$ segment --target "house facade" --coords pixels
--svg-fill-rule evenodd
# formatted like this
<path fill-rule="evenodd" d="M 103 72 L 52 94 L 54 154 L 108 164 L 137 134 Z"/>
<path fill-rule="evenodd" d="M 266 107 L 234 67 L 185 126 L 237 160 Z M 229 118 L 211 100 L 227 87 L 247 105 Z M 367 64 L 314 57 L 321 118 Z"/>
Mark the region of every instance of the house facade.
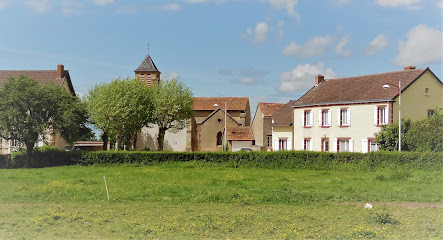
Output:
<path fill-rule="evenodd" d="M 293 100 L 291 100 L 277 111 L 277 112 L 272 115 L 272 131 L 273 151 L 278 151 L 293 150 L 293 124 L 292 105 L 296 102 Z"/>
<path fill-rule="evenodd" d="M 68 71 L 64 69 L 64 65 L 57 65 L 57 70 L 0 70 L 0 86 L 5 82 L 11 77 L 28 76 L 26 77 L 32 78 L 40 84 L 53 83 L 61 86 L 69 92 L 75 96 L 75 92 L 71 80 L 70 76 Z M 41 136 L 39 140 L 36 144 L 37 147 L 45 145 L 50 145 L 55 146 L 62 151 L 68 145 L 64 139 L 57 133 L 48 133 L 47 136 Z M 0 139 L 0 154 L 9 154 L 12 152 L 24 147 L 24 145 L 14 140 L 10 140 Z"/>
<path fill-rule="evenodd" d="M 382 126 L 398 121 L 399 95 L 398 85 L 401 90 L 401 114 L 402 119 L 418 120 L 428 116 L 437 108 L 443 106 L 443 84 L 432 72 L 429 68 L 423 69 L 417 69 L 411 65 L 400 71 L 345 78 L 325 80 L 321 75 L 316 76 L 314 87 L 292 105 L 293 125 L 293 149 L 298 150 L 338 152 L 366 152 L 379 150 L 374 140 L 375 133 L 379 132 Z M 391 87 L 388 90 L 382 87 L 387 84 Z"/>
<path fill-rule="evenodd" d="M 273 149 L 272 132 L 272 115 L 285 105 L 284 104 L 278 103 L 266 103 L 260 102 L 257 107 L 251 126 L 255 140 L 255 145 L 265 151 L 270 151 Z"/>

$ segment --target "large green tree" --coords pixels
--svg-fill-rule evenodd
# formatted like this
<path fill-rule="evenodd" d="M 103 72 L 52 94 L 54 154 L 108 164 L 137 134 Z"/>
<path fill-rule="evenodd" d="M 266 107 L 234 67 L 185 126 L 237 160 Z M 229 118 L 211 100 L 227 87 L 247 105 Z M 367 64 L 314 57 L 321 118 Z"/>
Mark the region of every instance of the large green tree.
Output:
<path fill-rule="evenodd" d="M 44 137 L 49 133 L 54 134 L 57 130 L 65 140 L 71 143 L 82 138 L 85 134 L 90 133 L 90 129 L 86 125 L 88 116 L 85 106 L 78 97 L 73 95 L 58 85 L 51 83 L 43 85 L 38 84 L 35 80 L 25 76 L 21 76 L 16 78 L 10 77 L 0 88 L 0 135 L 4 138 L 10 140 L 16 140 L 25 144 L 27 153 L 26 162 L 26 166 L 31 166 L 31 156 L 32 150 L 40 137 Z"/>
<path fill-rule="evenodd" d="M 410 129 L 407 133 L 405 139 L 411 151 L 443 151 L 443 113 L 442 109 L 437 109 L 433 115 L 427 118 L 425 118 L 419 121 L 413 122 Z"/>
<path fill-rule="evenodd" d="M 92 89 L 86 99 L 88 111 L 96 127 L 103 130 L 108 135 L 116 135 L 116 140 L 115 149 L 118 151 L 121 141 L 127 139 L 129 135 L 135 138 L 136 134 L 141 128 L 149 123 L 152 119 L 153 105 L 150 91 L 147 85 L 136 79 L 131 79 L 127 78 L 123 79 L 118 78 L 109 83 L 97 85 Z"/>
<path fill-rule="evenodd" d="M 177 79 L 173 79 L 171 80 L 163 80 L 158 84 L 154 84 L 151 88 L 154 106 L 154 109 L 152 122 L 158 126 L 159 131 L 157 140 L 158 144 L 158 150 L 163 151 L 165 133 L 168 130 L 175 132 L 186 127 L 188 120 L 193 116 L 193 93 L 187 86 L 182 83 L 177 81 Z"/>

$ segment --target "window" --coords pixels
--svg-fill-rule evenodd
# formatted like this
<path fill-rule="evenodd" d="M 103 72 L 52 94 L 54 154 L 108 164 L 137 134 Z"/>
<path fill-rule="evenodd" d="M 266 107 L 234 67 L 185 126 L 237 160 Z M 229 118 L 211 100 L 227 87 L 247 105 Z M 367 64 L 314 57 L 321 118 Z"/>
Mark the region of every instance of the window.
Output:
<path fill-rule="evenodd" d="M 331 111 L 328 109 L 321 109 L 323 110 L 319 110 L 319 126 L 331 126 Z"/>
<path fill-rule="evenodd" d="M 369 138 L 368 141 L 368 152 L 371 152 L 378 151 L 378 145 L 375 141 L 375 139 L 371 138 Z"/>
<path fill-rule="evenodd" d="M 389 123 L 389 107 L 386 105 L 382 106 L 378 106 L 374 107 L 374 125 L 380 126 L 381 125 L 385 125 Z"/>
<path fill-rule="evenodd" d="M 346 138 L 342 138 L 344 139 L 337 139 L 337 152 L 352 152 L 353 150 L 353 144 L 352 139 Z"/>
<path fill-rule="evenodd" d="M 312 151 L 313 149 L 313 141 L 309 138 L 305 138 L 303 141 L 303 149 L 306 151 Z"/>
<path fill-rule="evenodd" d="M 430 95 L 430 91 L 429 88 L 425 88 L 425 95 Z"/>
<path fill-rule="evenodd" d="M 289 149 L 287 147 L 287 139 L 279 139 L 279 150 L 285 150 Z"/>
<path fill-rule="evenodd" d="M 427 111 L 427 116 L 430 117 L 433 115 L 434 115 L 435 111 L 436 110 L 430 109 Z"/>
<path fill-rule="evenodd" d="M 216 143 L 218 147 L 219 146 L 222 145 L 223 141 L 223 136 L 222 132 L 218 132 L 217 135 Z"/>
<path fill-rule="evenodd" d="M 329 139 L 327 138 L 323 138 L 321 143 L 322 151 L 327 152 L 329 152 Z"/>
<path fill-rule="evenodd" d="M 269 135 L 267 137 L 267 147 L 271 147 L 272 141 L 272 137 L 273 136 Z"/>
<path fill-rule="evenodd" d="M 350 124 L 350 109 L 348 108 L 344 108 L 337 110 L 337 122 L 339 126 L 349 126 Z"/>
<path fill-rule="evenodd" d="M 313 125 L 313 112 L 310 110 L 306 110 L 302 112 L 303 116 L 302 114 L 302 125 L 305 127 L 312 127 Z"/>

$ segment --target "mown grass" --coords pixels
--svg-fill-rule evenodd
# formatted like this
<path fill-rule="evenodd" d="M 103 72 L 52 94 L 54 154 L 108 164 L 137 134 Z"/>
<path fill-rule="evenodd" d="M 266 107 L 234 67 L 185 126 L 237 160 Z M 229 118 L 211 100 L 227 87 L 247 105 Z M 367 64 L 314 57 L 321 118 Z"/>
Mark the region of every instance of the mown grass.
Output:
<path fill-rule="evenodd" d="M 439 171 L 419 171 L 411 169 L 389 169 L 379 172 L 357 172 L 240 168 L 227 168 L 203 166 L 196 163 L 170 163 L 156 166 L 117 165 L 84 167 L 78 166 L 32 169 L 0 170 L 0 239 L 150 239 L 154 238 L 169 239 L 221 238 L 240 239 L 338 239 L 361 238 L 394 239 L 441 239 L 443 235 L 443 185 L 443 177 Z M 103 176 L 106 176 L 111 201 L 107 200 Z M 366 202 L 373 203 L 374 209 L 363 209 Z"/>

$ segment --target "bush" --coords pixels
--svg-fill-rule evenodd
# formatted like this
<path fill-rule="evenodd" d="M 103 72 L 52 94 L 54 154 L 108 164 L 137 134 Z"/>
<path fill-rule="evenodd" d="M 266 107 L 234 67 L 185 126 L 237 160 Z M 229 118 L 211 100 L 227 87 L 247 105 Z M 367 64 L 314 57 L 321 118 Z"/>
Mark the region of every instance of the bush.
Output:
<path fill-rule="evenodd" d="M 399 222 L 398 220 L 391 217 L 389 213 L 384 213 L 378 214 L 378 212 L 374 218 L 373 216 L 373 220 L 377 223 L 382 224 L 393 224 L 391 225 L 399 224 Z"/>
<path fill-rule="evenodd" d="M 34 151 L 32 155 L 33 162 L 32 167 L 42 167 L 57 166 L 77 164 L 87 165 L 104 164 L 133 164 L 154 165 L 173 162 L 192 162 L 213 166 L 231 167 L 235 168 L 242 167 L 268 168 L 275 169 L 299 169 L 322 170 L 354 171 L 369 170 L 376 170 L 382 168 L 388 168 L 407 167 L 418 169 L 441 170 L 443 157 L 443 153 L 429 152 L 422 153 L 418 152 L 388 152 L 382 151 L 365 154 L 361 153 L 340 153 L 318 152 L 294 151 L 268 152 L 151 152 L 129 151 L 103 151 L 91 152 L 73 151 L 69 152 L 51 151 L 43 151 L 40 149 Z M 19 168 L 24 166 L 25 152 L 17 152 L 12 155 L 11 160 L 11 167 Z"/>

